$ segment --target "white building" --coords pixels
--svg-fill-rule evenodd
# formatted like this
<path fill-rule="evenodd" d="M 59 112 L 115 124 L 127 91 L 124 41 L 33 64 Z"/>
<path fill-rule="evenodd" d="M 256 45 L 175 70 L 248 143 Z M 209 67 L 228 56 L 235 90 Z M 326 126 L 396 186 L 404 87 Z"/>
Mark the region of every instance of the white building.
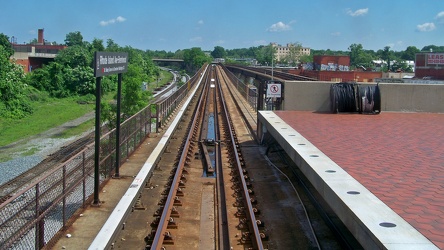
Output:
<path fill-rule="evenodd" d="M 298 57 L 304 55 L 310 55 L 310 48 L 304 47 L 300 47 L 299 51 L 294 51 L 294 46 L 298 44 L 288 44 L 285 46 L 279 45 L 276 43 L 271 43 L 272 47 L 273 47 L 276 49 L 276 53 L 274 58 L 276 61 L 280 61 L 291 55 L 292 50 L 293 52 L 293 57 L 295 53 Z"/>

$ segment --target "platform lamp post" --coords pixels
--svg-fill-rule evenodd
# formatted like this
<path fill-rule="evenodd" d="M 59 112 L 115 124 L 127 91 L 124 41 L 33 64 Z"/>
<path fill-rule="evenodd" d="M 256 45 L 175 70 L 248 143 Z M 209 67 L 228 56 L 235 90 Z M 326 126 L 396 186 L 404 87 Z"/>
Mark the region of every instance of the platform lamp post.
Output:
<path fill-rule="evenodd" d="M 273 71 L 274 73 L 273 67 L 274 69 L 274 49 L 275 48 L 271 47 L 271 81 L 275 80 L 274 79 L 274 75 Z"/>
<path fill-rule="evenodd" d="M 94 63 L 94 75 L 96 78 L 96 92 L 95 137 L 94 178 L 94 193 L 93 206 L 100 206 L 99 194 L 100 180 L 100 138 L 101 134 L 100 131 L 101 126 L 100 117 L 101 91 L 101 80 L 103 76 L 114 74 L 118 74 L 118 98 L 116 134 L 116 176 L 118 177 L 119 173 L 120 157 L 120 151 L 118 150 L 120 142 L 120 101 L 121 85 L 122 73 L 127 72 L 128 64 L 128 53 L 112 52 L 95 52 Z"/>

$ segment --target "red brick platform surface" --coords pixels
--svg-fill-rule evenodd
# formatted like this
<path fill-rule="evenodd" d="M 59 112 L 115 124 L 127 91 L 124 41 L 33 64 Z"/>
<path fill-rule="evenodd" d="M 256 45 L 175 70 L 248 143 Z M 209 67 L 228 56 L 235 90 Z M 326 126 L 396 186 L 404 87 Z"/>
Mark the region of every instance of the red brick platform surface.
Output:
<path fill-rule="evenodd" d="M 296 130 L 392 209 L 441 249 L 444 249 L 444 114 L 418 113 L 396 113 L 384 112 L 378 115 L 350 114 L 331 114 L 295 111 L 274 111 L 277 115 Z"/>

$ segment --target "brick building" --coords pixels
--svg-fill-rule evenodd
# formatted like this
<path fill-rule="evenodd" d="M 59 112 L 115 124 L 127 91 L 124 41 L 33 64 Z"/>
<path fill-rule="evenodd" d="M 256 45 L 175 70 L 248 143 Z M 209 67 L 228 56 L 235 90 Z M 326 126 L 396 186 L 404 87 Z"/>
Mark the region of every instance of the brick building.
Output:
<path fill-rule="evenodd" d="M 314 70 L 323 71 L 349 71 L 350 63 L 350 58 L 349 56 L 345 56 L 323 55 L 316 55 L 314 56 L 313 57 L 313 62 Z"/>
<path fill-rule="evenodd" d="M 11 44 L 14 51 L 14 53 L 11 57 L 16 63 L 22 65 L 25 72 L 29 72 L 35 69 L 42 67 L 42 65 L 46 64 L 54 60 L 55 57 L 59 51 L 64 49 L 68 46 L 62 45 L 53 45 L 45 43 L 44 36 L 44 30 L 39 28 L 38 33 L 38 38 L 36 44 L 19 44 L 13 43 Z"/>
<path fill-rule="evenodd" d="M 415 77 L 421 79 L 440 80 L 444 80 L 444 53 L 417 53 L 415 63 Z"/>
<path fill-rule="evenodd" d="M 313 57 L 313 62 L 307 66 L 300 69 L 294 70 L 289 71 L 289 73 L 297 74 L 317 79 L 320 81 L 345 82 L 374 82 L 374 78 L 381 78 L 382 72 L 365 71 L 361 70 L 351 71 L 350 68 L 350 56 L 319 55 L 318 55 Z"/>

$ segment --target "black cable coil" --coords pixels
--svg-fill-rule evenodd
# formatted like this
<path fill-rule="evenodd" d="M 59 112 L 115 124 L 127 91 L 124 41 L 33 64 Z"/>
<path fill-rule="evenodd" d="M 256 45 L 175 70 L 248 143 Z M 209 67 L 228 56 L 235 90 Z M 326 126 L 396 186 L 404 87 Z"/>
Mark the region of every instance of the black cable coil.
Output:
<path fill-rule="evenodd" d="M 372 86 L 358 86 L 358 100 L 357 98 L 359 109 L 359 113 L 374 114 L 379 114 L 381 110 L 381 99 L 380 95 L 379 84 Z"/>
<path fill-rule="evenodd" d="M 347 112 L 353 112 L 366 113 L 379 114 L 381 109 L 381 100 L 379 86 L 378 84 L 374 86 L 360 86 L 355 83 L 337 83 L 331 85 L 330 90 L 330 107 L 332 113 Z"/>
<path fill-rule="evenodd" d="M 337 83 L 331 85 L 330 92 L 330 106 L 332 113 L 345 112 L 357 112 L 356 97 L 356 89 L 357 85 L 354 83 Z"/>

